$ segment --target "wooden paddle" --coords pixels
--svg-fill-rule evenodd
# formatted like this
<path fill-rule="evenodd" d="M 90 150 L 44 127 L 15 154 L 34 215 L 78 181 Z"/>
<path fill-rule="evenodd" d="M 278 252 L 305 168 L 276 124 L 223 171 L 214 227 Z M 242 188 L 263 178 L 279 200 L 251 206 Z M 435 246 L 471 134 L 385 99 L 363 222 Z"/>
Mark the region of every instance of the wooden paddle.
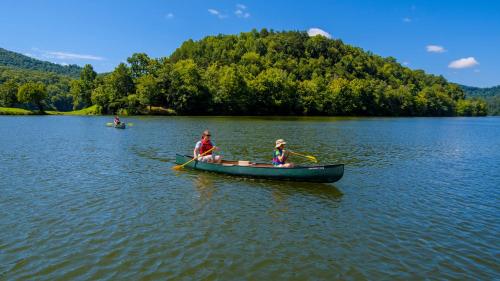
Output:
<path fill-rule="evenodd" d="M 208 153 L 215 149 L 217 147 L 212 147 L 212 148 L 203 153 L 197 157 L 192 159 L 181 165 L 177 165 L 172 167 L 173 170 L 179 170 L 181 169 L 186 165 L 192 162 L 193 161 L 197 160 L 199 157 L 203 156 Z"/>
<path fill-rule="evenodd" d="M 289 153 L 300 156 L 306 158 L 315 163 L 318 163 L 318 161 L 316 157 L 310 155 L 306 155 L 299 153 L 288 150 Z"/>

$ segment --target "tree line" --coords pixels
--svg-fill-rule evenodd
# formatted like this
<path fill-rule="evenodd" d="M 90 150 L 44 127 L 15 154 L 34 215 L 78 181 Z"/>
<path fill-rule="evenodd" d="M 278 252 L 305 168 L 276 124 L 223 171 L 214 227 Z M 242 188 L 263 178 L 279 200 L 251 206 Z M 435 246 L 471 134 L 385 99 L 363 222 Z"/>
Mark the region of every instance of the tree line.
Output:
<path fill-rule="evenodd" d="M 448 82 L 441 76 L 430 75 L 421 70 L 412 70 L 399 64 L 393 57 L 384 58 L 346 44 L 341 41 L 318 36 L 311 37 L 305 32 L 276 32 L 272 30 L 263 29 L 234 35 L 209 36 L 199 41 L 187 40 L 169 57 L 154 59 L 143 53 L 137 53 L 128 58 L 126 63 L 120 63 L 110 74 L 98 75 L 89 64 L 83 68 L 78 79 L 70 80 L 69 91 L 73 110 L 95 105 L 100 113 L 146 114 L 156 107 L 168 108 L 179 114 L 194 115 L 212 114 L 223 115 L 346 115 L 369 116 L 426 116 L 483 115 L 487 113 L 486 103 L 479 99 L 465 99 L 464 91 L 458 85 Z"/>

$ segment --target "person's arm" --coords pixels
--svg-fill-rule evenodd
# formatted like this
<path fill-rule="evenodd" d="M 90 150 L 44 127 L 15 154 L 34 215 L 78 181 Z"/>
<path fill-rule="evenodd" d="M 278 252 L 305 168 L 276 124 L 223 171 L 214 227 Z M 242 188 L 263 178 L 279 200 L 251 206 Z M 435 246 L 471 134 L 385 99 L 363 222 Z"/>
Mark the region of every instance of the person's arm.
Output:
<path fill-rule="evenodd" d="M 288 152 L 286 150 L 282 150 L 282 154 L 277 156 L 279 157 L 278 158 L 280 162 L 285 162 L 288 156 Z"/>
<path fill-rule="evenodd" d="M 196 158 L 197 158 L 199 153 L 198 154 L 199 150 L 200 146 L 201 146 L 200 142 L 197 142 L 194 149 L 193 153 L 193 157 Z"/>

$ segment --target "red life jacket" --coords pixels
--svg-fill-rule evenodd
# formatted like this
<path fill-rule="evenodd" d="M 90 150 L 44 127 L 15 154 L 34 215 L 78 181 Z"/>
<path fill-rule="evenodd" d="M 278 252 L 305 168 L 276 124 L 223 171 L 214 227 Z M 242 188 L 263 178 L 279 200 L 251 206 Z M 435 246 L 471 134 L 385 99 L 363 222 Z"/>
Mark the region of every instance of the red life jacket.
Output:
<path fill-rule="evenodd" d="M 199 154 L 202 154 L 207 151 L 213 148 L 213 146 L 210 140 L 201 139 L 201 145 L 199 149 Z M 211 155 L 212 153 L 212 151 L 209 152 L 204 155 Z"/>

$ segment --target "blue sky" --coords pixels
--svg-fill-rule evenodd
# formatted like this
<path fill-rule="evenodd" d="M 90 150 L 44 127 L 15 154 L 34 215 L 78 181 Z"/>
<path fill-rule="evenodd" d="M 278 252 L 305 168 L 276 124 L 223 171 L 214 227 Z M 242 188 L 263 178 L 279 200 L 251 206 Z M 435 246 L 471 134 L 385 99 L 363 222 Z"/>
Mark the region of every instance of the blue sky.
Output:
<path fill-rule="evenodd" d="M 111 0 L 51 1 L 3 0 L 0 9 L 0 47 L 57 63 L 80 64 L 91 63 L 98 72 L 110 71 L 134 52 L 144 52 L 153 57 L 168 56 L 184 41 L 190 38 L 197 39 L 220 33 L 231 34 L 263 28 L 279 30 L 307 30 L 318 27 L 333 37 L 383 56 L 392 56 L 409 67 L 444 76 L 450 81 L 473 86 L 487 86 L 500 85 L 500 1 L 390 1 L 386 0 L 344 1 L 214 1 L 200 0 L 192 1 L 162 0 L 152 1 Z"/>

